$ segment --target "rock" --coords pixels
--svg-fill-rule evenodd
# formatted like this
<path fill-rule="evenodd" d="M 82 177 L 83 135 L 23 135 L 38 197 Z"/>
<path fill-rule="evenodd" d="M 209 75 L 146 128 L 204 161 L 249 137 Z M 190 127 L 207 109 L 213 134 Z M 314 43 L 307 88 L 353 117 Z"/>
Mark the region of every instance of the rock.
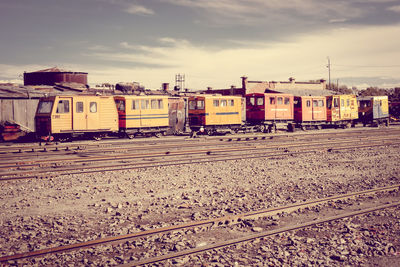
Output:
<path fill-rule="evenodd" d="M 110 207 L 108 207 L 105 212 L 108 213 L 114 212 L 112 211 L 114 210 Z"/>
<path fill-rule="evenodd" d="M 263 230 L 263 228 L 259 227 L 253 227 L 252 230 L 254 232 L 262 232 Z"/>

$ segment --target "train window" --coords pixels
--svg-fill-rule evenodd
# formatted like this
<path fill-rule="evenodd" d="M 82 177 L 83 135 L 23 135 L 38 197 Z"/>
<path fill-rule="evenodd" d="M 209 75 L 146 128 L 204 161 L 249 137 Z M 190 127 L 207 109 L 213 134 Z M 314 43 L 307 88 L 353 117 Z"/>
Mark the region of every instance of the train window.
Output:
<path fill-rule="evenodd" d="M 161 99 L 158 100 L 158 105 L 159 109 L 163 109 L 163 100 Z"/>
<path fill-rule="evenodd" d="M 69 113 L 69 100 L 59 100 L 57 107 L 56 113 Z"/>
<path fill-rule="evenodd" d="M 228 100 L 228 106 L 234 106 L 234 100 L 232 99 L 230 100 Z"/>
<path fill-rule="evenodd" d="M 132 100 L 132 110 L 139 110 L 140 108 L 139 100 Z"/>
<path fill-rule="evenodd" d="M 158 101 L 156 99 L 152 99 L 151 102 L 151 109 L 159 109 L 158 105 Z"/>
<path fill-rule="evenodd" d="M 76 102 L 76 113 L 83 113 L 84 109 L 84 105 L 83 102 Z"/>
<path fill-rule="evenodd" d="M 275 97 L 270 97 L 270 104 L 275 104 Z"/>
<path fill-rule="evenodd" d="M 284 99 L 284 103 L 285 105 L 289 105 L 290 103 L 290 98 L 289 97 L 285 97 Z"/>
<path fill-rule="evenodd" d="M 339 107 L 339 99 L 338 98 L 334 98 L 334 104 L 333 102 L 334 106 L 335 107 Z"/>
<path fill-rule="evenodd" d="M 191 110 L 195 110 L 196 108 L 196 101 L 194 100 L 190 100 L 189 103 L 189 109 Z"/>
<path fill-rule="evenodd" d="M 324 107 L 324 101 L 322 100 L 318 100 L 318 106 L 323 107 Z"/>
<path fill-rule="evenodd" d="M 197 109 L 204 109 L 204 100 L 198 100 L 197 103 Z"/>
<path fill-rule="evenodd" d="M 220 105 L 221 103 L 221 107 L 223 107 L 227 106 L 227 100 L 221 100 Z"/>
<path fill-rule="evenodd" d="M 248 98 L 247 99 L 247 105 L 252 106 L 256 105 L 255 104 L 255 97 L 250 97 Z"/>
<path fill-rule="evenodd" d="M 330 109 L 331 109 L 332 105 L 332 99 L 327 99 L 327 108 Z"/>
<path fill-rule="evenodd" d="M 219 100 L 213 100 L 213 106 L 215 107 L 219 107 Z"/>
<path fill-rule="evenodd" d="M 351 100 L 351 106 L 354 106 L 355 103 L 354 100 Z"/>
<path fill-rule="evenodd" d="M 91 113 L 96 113 L 97 111 L 97 102 L 90 102 L 89 109 Z"/>
<path fill-rule="evenodd" d="M 311 101 L 309 100 L 306 101 L 306 106 L 309 107 L 311 106 Z"/>
<path fill-rule="evenodd" d="M 295 99 L 294 102 L 294 106 L 298 108 L 302 107 L 301 106 L 301 101 L 299 99 Z"/>
<path fill-rule="evenodd" d="M 257 100 L 257 105 L 259 106 L 263 106 L 264 104 L 264 98 L 262 97 L 258 97 Z"/>
<path fill-rule="evenodd" d="M 149 109 L 149 100 L 141 100 L 141 107 L 142 111 L 144 109 Z"/>
<path fill-rule="evenodd" d="M 51 101 L 43 101 L 39 103 L 38 112 L 39 114 L 50 113 L 51 111 L 53 102 Z"/>
<path fill-rule="evenodd" d="M 350 99 L 347 99 L 347 106 L 350 106 Z"/>
<path fill-rule="evenodd" d="M 313 107 L 318 107 L 318 100 L 313 100 Z"/>
<path fill-rule="evenodd" d="M 125 102 L 122 100 L 115 100 L 116 106 L 118 111 L 125 111 Z"/>
<path fill-rule="evenodd" d="M 277 102 L 278 105 L 282 105 L 283 103 L 283 98 L 282 97 L 278 97 Z"/>
<path fill-rule="evenodd" d="M 344 99 L 342 99 L 341 102 L 341 107 L 344 107 Z"/>

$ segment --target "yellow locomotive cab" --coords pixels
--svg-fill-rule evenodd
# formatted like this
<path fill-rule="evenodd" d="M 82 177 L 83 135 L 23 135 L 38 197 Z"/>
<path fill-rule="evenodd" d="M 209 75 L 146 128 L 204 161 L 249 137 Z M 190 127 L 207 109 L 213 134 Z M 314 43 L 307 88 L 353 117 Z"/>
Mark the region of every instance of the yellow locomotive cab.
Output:
<path fill-rule="evenodd" d="M 54 136 L 63 139 L 78 135 L 89 135 L 96 138 L 99 138 L 109 133 L 118 131 L 118 119 L 115 104 L 113 98 L 108 96 L 92 96 L 76 95 L 74 96 L 55 96 L 41 99 L 36 113 L 36 127 L 38 136 Z"/>

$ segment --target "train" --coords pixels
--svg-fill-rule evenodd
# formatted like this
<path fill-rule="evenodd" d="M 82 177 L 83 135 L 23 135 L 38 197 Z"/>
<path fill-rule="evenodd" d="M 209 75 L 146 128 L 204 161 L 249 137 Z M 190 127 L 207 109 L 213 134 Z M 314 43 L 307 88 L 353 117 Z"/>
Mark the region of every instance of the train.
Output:
<path fill-rule="evenodd" d="M 186 133 L 195 136 L 202 134 L 210 135 L 243 132 L 261 132 L 270 133 L 282 129 L 289 131 L 326 128 L 330 127 L 343 128 L 354 126 L 358 123 L 376 126 L 382 124 L 389 125 L 388 98 L 384 96 L 357 97 L 353 95 L 305 96 L 295 96 L 290 94 L 274 93 L 250 93 L 243 97 L 239 96 L 208 94 L 202 94 L 187 96 L 150 95 L 120 95 L 108 96 L 78 95 L 45 97 L 40 99 L 35 117 L 36 131 L 37 138 L 48 141 L 55 140 L 63 141 L 79 136 L 99 140 L 106 136 L 114 136 L 131 138 L 152 135 L 158 137 L 169 134 L 177 135 Z"/>

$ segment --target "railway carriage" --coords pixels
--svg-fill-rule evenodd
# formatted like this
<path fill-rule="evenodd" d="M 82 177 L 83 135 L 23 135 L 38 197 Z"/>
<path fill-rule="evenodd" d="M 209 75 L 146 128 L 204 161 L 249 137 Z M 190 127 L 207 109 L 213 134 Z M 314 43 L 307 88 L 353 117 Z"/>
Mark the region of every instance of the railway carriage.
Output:
<path fill-rule="evenodd" d="M 234 131 L 238 131 L 242 125 L 242 102 L 241 97 L 233 96 L 211 95 L 198 95 L 189 97 L 189 121 L 192 132 L 206 133 L 210 135 L 218 132 L 223 133 Z"/>
<path fill-rule="evenodd" d="M 36 113 L 35 119 L 37 135 L 43 139 L 55 138 L 59 140 L 63 140 L 80 135 L 84 135 L 95 139 L 99 139 L 108 134 L 118 132 L 118 117 L 113 97 L 105 96 L 74 95 L 72 96 L 55 96 L 40 99 Z"/>
<path fill-rule="evenodd" d="M 140 96 L 132 95 L 114 96 L 118 112 L 119 124 L 119 129 L 120 135 L 132 138 L 138 135 L 152 134 L 158 136 L 166 134 L 169 127 L 168 97 L 163 95 L 144 95 Z"/>
<path fill-rule="evenodd" d="M 383 123 L 389 126 L 389 113 L 388 96 L 366 96 L 364 97 L 357 97 L 358 105 L 359 105 L 358 114 L 359 118 L 358 121 L 362 123 L 364 126 L 368 124 L 376 126 Z"/>
<path fill-rule="evenodd" d="M 294 96 L 294 118 L 296 127 L 300 128 L 304 130 L 308 127 L 314 127 L 317 129 L 321 129 L 325 122 L 327 118 L 326 105 L 326 96 Z"/>
<path fill-rule="evenodd" d="M 278 128 L 287 128 L 291 131 L 293 130 L 294 112 L 294 96 L 290 94 L 270 93 L 252 93 L 246 95 L 246 120 L 249 124 L 257 127 L 262 132 L 274 132 Z"/>
<path fill-rule="evenodd" d="M 350 126 L 350 125 L 354 126 L 355 123 L 358 118 L 358 107 L 357 100 L 355 95 L 332 95 L 326 96 L 327 104 L 327 125 L 337 127 L 341 127 L 345 128 Z"/>

